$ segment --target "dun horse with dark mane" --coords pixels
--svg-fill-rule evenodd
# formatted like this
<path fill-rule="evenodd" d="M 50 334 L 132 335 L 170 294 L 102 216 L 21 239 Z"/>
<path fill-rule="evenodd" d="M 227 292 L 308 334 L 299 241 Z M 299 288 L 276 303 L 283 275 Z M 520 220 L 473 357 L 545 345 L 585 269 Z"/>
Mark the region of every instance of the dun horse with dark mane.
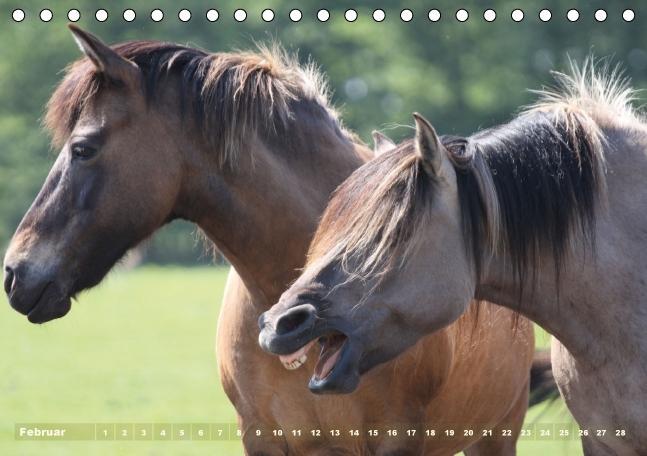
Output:
<path fill-rule="evenodd" d="M 307 269 L 273 309 L 264 316 L 261 343 L 267 350 L 282 354 L 297 349 L 311 339 L 339 333 L 344 341 L 326 388 L 344 393 L 353 389 L 363 375 L 407 349 L 421 337 L 450 325 L 469 309 L 472 298 L 484 299 L 517 310 L 547 328 L 555 337 L 552 353 L 555 378 L 570 409 L 581 427 L 585 454 L 647 454 L 647 309 L 644 304 L 647 290 L 647 126 L 629 105 L 634 93 L 613 71 L 598 70 L 591 61 L 581 70 L 573 66 L 572 75 L 558 75 L 559 89 L 543 92 L 541 100 L 509 123 L 465 138 L 438 137 L 429 122 L 416 114 L 416 138 L 358 169 L 337 191 L 329 204 L 312 245 Z M 295 311 L 299 308 L 308 329 L 294 324 L 289 333 L 276 330 L 278 322 Z"/>
<path fill-rule="evenodd" d="M 522 319 L 515 332 L 511 327 L 512 312 L 484 304 L 475 327 L 476 312 L 470 311 L 453 326 L 422 340 L 401 357 L 372 371 L 352 396 L 313 395 L 306 387 L 309 370 L 324 375 L 329 366 L 331 345 L 325 345 L 319 362 L 304 350 L 282 363 L 291 370 L 305 363 L 307 368 L 289 372 L 276 358 L 258 349 L 256 322 L 295 278 L 331 191 L 371 154 L 340 126 L 340 122 L 329 104 L 318 74 L 311 68 L 302 68 L 279 53 L 213 54 L 173 44 L 154 42 L 129 42 L 110 48 L 91 35 L 73 26 L 72 31 L 87 58 L 72 65 L 51 99 L 46 119 L 60 153 L 43 187 L 18 228 L 5 257 L 5 287 L 12 306 L 38 324 L 66 315 L 76 294 L 99 283 L 123 254 L 168 222 L 181 217 L 199 225 L 233 265 L 219 323 L 218 356 L 224 387 L 239 413 L 245 448 L 248 454 L 446 454 L 471 446 L 469 454 L 512 454 L 527 405 L 528 374 L 532 353 L 532 327 Z M 450 439 L 426 438 L 425 434 L 388 436 L 383 426 L 423 424 L 431 426 L 472 426 L 475 433 Z M 284 429 L 281 439 L 258 438 L 254 430 Z M 300 322 L 296 312 L 283 328 Z M 483 438 L 482 429 L 492 429 L 494 436 Z M 296 427 L 305 430 L 301 437 L 289 431 Z M 349 430 L 362 430 L 361 436 L 348 435 Z M 365 431 L 374 427 L 379 431 L 371 436 Z"/>

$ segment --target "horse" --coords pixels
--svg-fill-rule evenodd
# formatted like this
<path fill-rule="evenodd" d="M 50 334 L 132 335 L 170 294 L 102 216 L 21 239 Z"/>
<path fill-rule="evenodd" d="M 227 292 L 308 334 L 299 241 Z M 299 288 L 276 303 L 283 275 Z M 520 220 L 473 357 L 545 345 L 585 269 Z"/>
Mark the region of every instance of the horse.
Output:
<path fill-rule="evenodd" d="M 124 254 L 174 218 L 195 222 L 232 264 L 218 327 L 217 356 L 224 389 L 237 410 L 246 454 L 342 454 L 444 453 L 469 447 L 468 454 L 512 453 L 527 405 L 528 376 L 533 344 L 531 329 L 525 321 L 512 331 L 509 312 L 482 308 L 479 326 L 472 332 L 473 312 L 447 331 L 425 338 L 399 358 L 374 371 L 351 397 L 315 396 L 307 390 L 305 369 L 293 370 L 300 364 L 314 370 L 314 359 L 303 355 L 281 362 L 257 347 L 258 331 L 249 330 L 296 277 L 319 218 L 333 189 L 374 154 L 342 126 L 329 101 L 321 75 L 312 67 L 304 67 L 279 51 L 266 50 L 259 53 L 211 53 L 170 43 L 135 41 L 110 47 L 88 32 L 69 26 L 85 57 L 71 65 L 49 102 L 45 121 L 60 152 L 39 194 L 18 227 L 4 259 L 4 286 L 12 307 L 38 325 L 69 313 L 73 296 L 99 283 Z M 496 433 L 489 439 L 478 431 L 444 440 L 441 436 L 426 439 L 422 431 L 396 434 L 379 426 L 404 425 L 411 431 L 417 423 L 460 424 L 459 410 L 471 413 Z M 389 145 L 378 137 L 378 150 Z M 493 380 L 474 382 L 487 374 Z"/>
<path fill-rule="evenodd" d="M 572 62 L 570 71 L 556 74 L 556 84 L 539 92 L 538 102 L 524 109 L 509 122 L 466 137 L 438 136 L 430 122 L 415 113 L 416 137 L 360 167 L 338 189 L 328 205 L 310 249 L 307 265 L 299 278 L 261 319 L 260 343 L 264 349 L 281 355 L 295 350 L 312 339 L 333 336 L 340 340 L 323 387 L 343 394 L 354 389 L 361 378 L 410 347 L 423 336 L 448 326 L 468 310 L 472 299 L 486 300 L 519 312 L 552 332 L 552 365 L 558 387 L 579 426 L 585 455 L 647 454 L 647 350 L 645 297 L 647 292 L 647 217 L 647 127 L 639 112 L 631 106 L 635 93 L 618 69 L 590 58 L 581 67 Z M 293 321 L 289 331 L 281 330 L 285 317 Z"/>

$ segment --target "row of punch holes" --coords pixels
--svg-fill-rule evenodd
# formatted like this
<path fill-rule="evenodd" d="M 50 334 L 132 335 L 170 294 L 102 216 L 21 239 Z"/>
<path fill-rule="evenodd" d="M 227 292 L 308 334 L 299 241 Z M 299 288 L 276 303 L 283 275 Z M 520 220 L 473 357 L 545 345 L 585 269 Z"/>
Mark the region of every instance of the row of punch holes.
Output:
<path fill-rule="evenodd" d="M 470 18 L 470 13 L 465 9 L 458 9 L 453 15 L 458 22 L 467 22 Z M 162 22 L 165 18 L 165 13 L 160 9 L 153 9 L 149 15 L 152 22 Z M 177 14 L 178 21 L 189 22 L 194 15 L 189 9 L 181 9 Z M 510 14 L 511 21 L 522 22 L 527 14 L 521 9 L 513 9 Z M 245 22 L 248 18 L 248 13 L 243 9 L 236 9 L 233 13 L 233 19 L 237 22 Z M 414 13 L 411 9 L 404 9 L 399 12 L 400 21 L 407 22 L 413 21 Z M 52 10 L 46 8 L 39 11 L 39 17 L 42 22 L 50 22 L 54 16 Z M 94 13 L 95 19 L 99 22 L 106 22 L 110 15 L 106 9 L 97 9 Z M 262 10 L 260 17 L 265 22 L 272 22 L 275 17 L 275 11 L 269 8 Z M 566 19 L 571 22 L 577 22 L 581 16 L 580 11 L 574 8 L 567 10 Z M 206 21 L 215 22 L 221 17 L 219 11 L 215 9 L 208 9 L 205 14 Z M 21 9 L 13 9 L 12 15 L 13 22 L 23 22 L 26 18 L 26 12 Z M 376 22 L 383 22 L 388 14 L 382 9 L 375 9 L 372 13 L 372 19 Z M 331 17 L 330 11 L 326 9 L 319 9 L 316 14 L 318 22 L 327 22 Z M 356 9 L 347 9 L 344 13 L 344 19 L 348 22 L 355 22 L 359 16 Z M 481 15 L 486 22 L 494 22 L 497 18 L 497 12 L 492 9 L 487 9 Z M 300 22 L 303 18 L 303 13 L 298 9 L 293 9 L 287 14 L 292 22 Z M 553 14 L 549 9 L 541 9 L 538 14 L 538 19 L 543 22 L 551 21 Z M 593 18 L 598 22 L 605 22 L 608 17 L 607 10 L 599 9 L 593 13 Z M 78 22 L 81 18 L 81 12 L 77 9 L 70 9 L 67 13 L 67 19 L 72 22 Z M 126 22 L 133 22 L 138 14 L 132 9 L 125 9 L 121 15 Z M 441 20 L 441 11 L 437 9 L 432 9 L 427 12 L 427 18 L 432 22 L 437 22 Z M 626 9 L 621 12 L 624 22 L 632 22 L 635 18 L 635 12 L 631 9 Z"/>

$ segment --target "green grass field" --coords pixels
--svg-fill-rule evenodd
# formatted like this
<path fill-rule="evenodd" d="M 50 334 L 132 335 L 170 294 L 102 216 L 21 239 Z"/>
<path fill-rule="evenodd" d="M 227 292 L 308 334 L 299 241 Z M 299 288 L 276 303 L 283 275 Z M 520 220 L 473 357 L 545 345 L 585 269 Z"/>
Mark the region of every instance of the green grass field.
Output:
<path fill-rule="evenodd" d="M 172 455 L 241 455 L 242 447 L 238 441 L 70 441 L 58 442 L 17 440 L 14 435 L 16 423 L 235 423 L 235 412 L 221 388 L 216 365 L 214 346 L 217 316 L 226 276 L 226 268 L 168 268 L 147 267 L 129 271 L 116 271 L 98 288 L 82 295 L 67 317 L 45 325 L 35 326 L 9 307 L 4 297 L 0 301 L 0 332 L 3 344 L 0 360 L 0 455 L 67 455 L 71 454 Z M 529 440 L 519 442 L 519 455 L 581 455 L 579 440 Z M 555 403 L 549 409 L 541 405 L 528 412 L 527 423 L 541 429 L 544 423 L 571 423 L 571 418 L 562 403 Z M 550 339 L 541 332 L 537 344 L 546 345 Z"/>

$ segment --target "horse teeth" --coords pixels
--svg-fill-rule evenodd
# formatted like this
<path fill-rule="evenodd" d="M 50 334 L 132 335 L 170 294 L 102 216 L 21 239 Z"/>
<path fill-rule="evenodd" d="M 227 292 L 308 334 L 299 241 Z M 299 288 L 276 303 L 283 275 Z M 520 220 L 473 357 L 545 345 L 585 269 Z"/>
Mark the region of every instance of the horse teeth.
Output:
<path fill-rule="evenodd" d="M 300 367 L 304 364 L 307 359 L 307 355 L 303 354 L 297 359 L 291 362 L 287 363 L 283 363 L 284 367 L 289 370 L 294 370 Z"/>

